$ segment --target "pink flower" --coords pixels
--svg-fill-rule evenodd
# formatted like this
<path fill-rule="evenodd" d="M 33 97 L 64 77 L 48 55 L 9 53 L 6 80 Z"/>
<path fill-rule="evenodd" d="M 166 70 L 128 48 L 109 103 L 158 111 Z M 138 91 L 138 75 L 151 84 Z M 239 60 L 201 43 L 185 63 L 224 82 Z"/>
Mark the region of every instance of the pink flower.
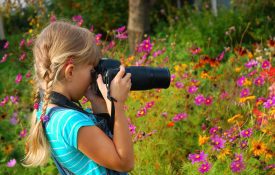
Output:
<path fill-rule="evenodd" d="M 167 112 L 163 112 L 161 115 L 166 118 L 168 115 L 168 113 Z"/>
<path fill-rule="evenodd" d="M 4 55 L 1 60 L 0 63 L 6 62 L 8 55 L 9 54 L 4 54 Z"/>
<path fill-rule="evenodd" d="M 260 86 L 264 85 L 265 82 L 263 77 L 261 76 L 257 77 L 254 81 L 254 84 L 258 86 Z"/>
<path fill-rule="evenodd" d="M 19 47 L 22 48 L 23 47 L 25 43 L 25 39 L 22 39 L 20 42 Z"/>
<path fill-rule="evenodd" d="M 89 30 L 92 32 L 94 31 L 94 26 L 92 25 Z"/>
<path fill-rule="evenodd" d="M 12 159 L 8 162 L 7 163 L 7 167 L 14 167 L 16 164 L 16 159 Z"/>
<path fill-rule="evenodd" d="M 16 77 L 15 81 L 17 85 L 18 84 L 22 81 L 22 75 L 19 73 Z"/>
<path fill-rule="evenodd" d="M 82 16 L 80 15 L 76 15 L 72 17 L 72 20 L 77 23 L 78 26 L 81 26 L 83 23 L 84 22 Z"/>
<path fill-rule="evenodd" d="M 143 41 L 137 48 L 137 52 L 145 52 L 149 53 L 152 49 L 152 44 L 150 40 L 150 37 L 149 37 Z"/>
<path fill-rule="evenodd" d="M 207 162 L 203 163 L 199 168 L 199 172 L 203 174 L 209 171 L 211 167 L 211 165 Z"/>
<path fill-rule="evenodd" d="M 242 130 L 241 132 L 241 136 L 245 138 L 247 138 L 251 136 L 252 134 L 252 129 L 250 128 L 246 130 Z"/>
<path fill-rule="evenodd" d="M 205 102 L 205 99 L 203 95 L 201 94 L 200 94 L 196 96 L 195 99 L 195 104 L 199 106 Z"/>
<path fill-rule="evenodd" d="M 173 82 L 176 76 L 177 75 L 173 74 L 171 76 L 171 80 L 169 81 Z"/>
<path fill-rule="evenodd" d="M 30 38 L 27 43 L 28 48 L 33 42 L 32 38 L 31 40 Z"/>
<path fill-rule="evenodd" d="M 204 104 L 205 102 L 205 106 L 206 104 L 208 106 L 212 104 L 213 100 L 213 97 L 209 96 L 211 97 L 206 97 L 205 100 Z"/>
<path fill-rule="evenodd" d="M 135 134 L 136 130 L 136 126 L 132 124 L 129 124 L 129 129 L 131 134 Z"/>
<path fill-rule="evenodd" d="M 31 73 L 32 72 L 28 71 L 25 76 L 26 78 L 30 78 L 31 77 Z"/>
<path fill-rule="evenodd" d="M 26 52 L 23 52 L 19 58 L 19 61 L 24 61 L 26 57 Z"/>
<path fill-rule="evenodd" d="M 205 154 L 202 150 L 200 153 L 201 154 L 190 154 L 188 155 L 188 159 L 192 161 L 192 165 L 193 164 L 197 162 L 205 162 L 208 155 L 209 154 Z"/>
<path fill-rule="evenodd" d="M 137 114 L 137 117 L 141 117 L 145 115 L 146 115 L 147 110 L 146 110 L 145 106 L 144 108 L 140 109 Z"/>
<path fill-rule="evenodd" d="M 193 86 L 189 86 L 188 91 L 190 94 L 194 94 L 198 89 L 198 87 L 196 86 L 191 85 Z"/>
<path fill-rule="evenodd" d="M 244 89 L 240 92 L 240 96 L 243 97 L 245 97 L 249 95 L 250 94 L 249 89 L 246 88 Z"/>
<path fill-rule="evenodd" d="M 181 82 L 176 82 L 176 84 L 175 84 L 178 89 L 182 89 L 184 86 L 185 85 Z"/>
<path fill-rule="evenodd" d="M 155 103 L 156 102 L 152 101 L 147 103 L 146 104 L 145 108 L 148 109 L 152 108 L 152 105 L 153 107 Z"/>
<path fill-rule="evenodd" d="M 102 36 L 102 34 L 98 33 L 100 34 L 96 34 L 95 38 L 96 40 L 96 44 L 99 45 L 101 43 L 100 40 Z"/>
<path fill-rule="evenodd" d="M 28 130 L 24 129 L 19 133 L 21 134 L 19 134 L 21 138 L 23 138 L 27 135 L 27 131 Z"/>
<path fill-rule="evenodd" d="M 237 84 L 239 87 L 243 86 L 244 83 L 246 79 L 247 78 L 243 76 L 241 77 L 237 80 Z"/>
<path fill-rule="evenodd" d="M 264 60 L 262 64 L 262 68 L 264 69 L 268 69 L 271 65 L 269 61 L 268 60 Z"/>
<path fill-rule="evenodd" d="M 9 46 L 9 42 L 7 40 L 4 46 L 4 49 L 7 49 Z"/>
<path fill-rule="evenodd" d="M 173 119 L 174 122 L 177 122 L 187 118 L 189 116 L 185 113 L 179 113 L 178 115 L 177 113 Z"/>

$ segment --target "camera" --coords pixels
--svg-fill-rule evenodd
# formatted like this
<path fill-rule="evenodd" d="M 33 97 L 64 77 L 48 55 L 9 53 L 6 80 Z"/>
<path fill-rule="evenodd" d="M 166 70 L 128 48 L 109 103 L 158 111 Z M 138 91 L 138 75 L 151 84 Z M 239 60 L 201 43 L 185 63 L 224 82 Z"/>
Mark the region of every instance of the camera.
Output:
<path fill-rule="evenodd" d="M 157 88 L 168 88 L 170 85 L 170 78 L 171 80 L 170 72 L 168 68 L 149 67 L 143 66 L 129 66 L 125 68 L 125 76 L 127 72 L 128 73 L 131 73 L 131 83 L 132 85 L 130 90 L 132 91 L 147 90 Z M 96 81 L 98 74 L 101 74 L 104 84 L 110 85 L 112 83 L 111 82 L 119 71 L 119 68 L 121 64 L 120 61 L 114 59 L 106 58 L 102 58 L 96 67 L 94 72 L 91 72 L 92 81 L 91 86 L 98 96 L 102 96 L 97 84 Z"/>

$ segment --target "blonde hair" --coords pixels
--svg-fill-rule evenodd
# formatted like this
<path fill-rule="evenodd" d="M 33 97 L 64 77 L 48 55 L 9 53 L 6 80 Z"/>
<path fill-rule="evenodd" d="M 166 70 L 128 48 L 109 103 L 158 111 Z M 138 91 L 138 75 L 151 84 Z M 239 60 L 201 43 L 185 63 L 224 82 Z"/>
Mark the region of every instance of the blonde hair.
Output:
<path fill-rule="evenodd" d="M 49 98 L 54 83 L 61 78 L 61 70 L 66 63 L 68 59 L 72 59 L 74 65 L 89 64 L 95 66 L 97 65 L 101 57 L 100 49 L 96 45 L 94 35 L 87 29 L 71 24 L 65 21 L 57 21 L 46 26 L 38 36 L 35 41 L 33 49 L 34 59 L 34 65 L 35 73 L 34 78 L 36 83 L 35 92 L 35 98 L 34 103 L 39 103 L 39 89 L 42 88 L 40 84 L 44 83 L 45 85 L 42 110 L 42 115 L 43 117 L 46 113 L 47 106 L 50 100 Z M 27 167 L 44 165 L 48 160 L 50 156 L 50 147 L 43 129 L 42 122 L 41 120 L 37 121 L 36 114 L 37 110 L 34 109 L 31 121 L 31 126 L 29 135 L 26 141 L 26 155 L 23 161 L 23 166 Z"/>

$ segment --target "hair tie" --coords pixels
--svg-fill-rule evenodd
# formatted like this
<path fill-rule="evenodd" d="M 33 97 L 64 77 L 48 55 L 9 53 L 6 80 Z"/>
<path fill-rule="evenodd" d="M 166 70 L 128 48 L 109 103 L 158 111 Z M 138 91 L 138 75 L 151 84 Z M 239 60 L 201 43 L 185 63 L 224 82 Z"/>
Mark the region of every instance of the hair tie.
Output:
<path fill-rule="evenodd" d="M 45 123 L 49 121 L 49 116 L 47 115 L 41 115 L 40 120 L 44 123 Z"/>
<path fill-rule="evenodd" d="M 37 110 L 38 110 L 39 106 L 39 103 L 34 103 L 33 108 Z"/>

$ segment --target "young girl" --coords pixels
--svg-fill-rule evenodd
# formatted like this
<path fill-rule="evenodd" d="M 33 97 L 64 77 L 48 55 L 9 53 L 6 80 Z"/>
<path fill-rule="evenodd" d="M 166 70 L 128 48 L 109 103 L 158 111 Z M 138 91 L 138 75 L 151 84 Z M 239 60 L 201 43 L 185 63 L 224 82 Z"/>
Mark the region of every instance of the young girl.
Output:
<path fill-rule="evenodd" d="M 99 127 L 98 123 L 103 122 L 94 114 L 101 113 L 109 113 L 111 116 L 111 102 L 107 97 L 107 90 L 100 74 L 96 80 L 91 80 L 91 73 L 100 61 L 101 55 L 100 51 L 95 42 L 94 36 L 88 29 L 82 28 L 64 21 L 58 21 L 50 24 L 38 35 L 33 48 L 35 75 L 37 90 L 30 132 L 26 144 L 26 156 L 24 160 L 24 166 L 38 166 L 46 163 L 51 154 L 61 174 L 126 174 L 118 172 L 128 172 L 132 170 L 134 166 L 134 160 L 133 145 L 124 109 L 124 105 L 131 87 L 131 74 L 125 74 L 125 68 L 121 65 L 120 70 L 111 83 L 110 87 L 111 97 L 117 100 L 114 102 L 115 112 L 114 130 L 112 135 L 108 130 Z M 53 94 L 57 95 L 57 101 L 60 98 L 68 104 L 73 104 L 84 96 L 91 102 L 93 114 L 86 111 L 76 110 L 69 107 L 59 106 L 54 101 Z M 99 97 L 90 87 L 91 81 L 96 82 L 104 98 Z"/>

